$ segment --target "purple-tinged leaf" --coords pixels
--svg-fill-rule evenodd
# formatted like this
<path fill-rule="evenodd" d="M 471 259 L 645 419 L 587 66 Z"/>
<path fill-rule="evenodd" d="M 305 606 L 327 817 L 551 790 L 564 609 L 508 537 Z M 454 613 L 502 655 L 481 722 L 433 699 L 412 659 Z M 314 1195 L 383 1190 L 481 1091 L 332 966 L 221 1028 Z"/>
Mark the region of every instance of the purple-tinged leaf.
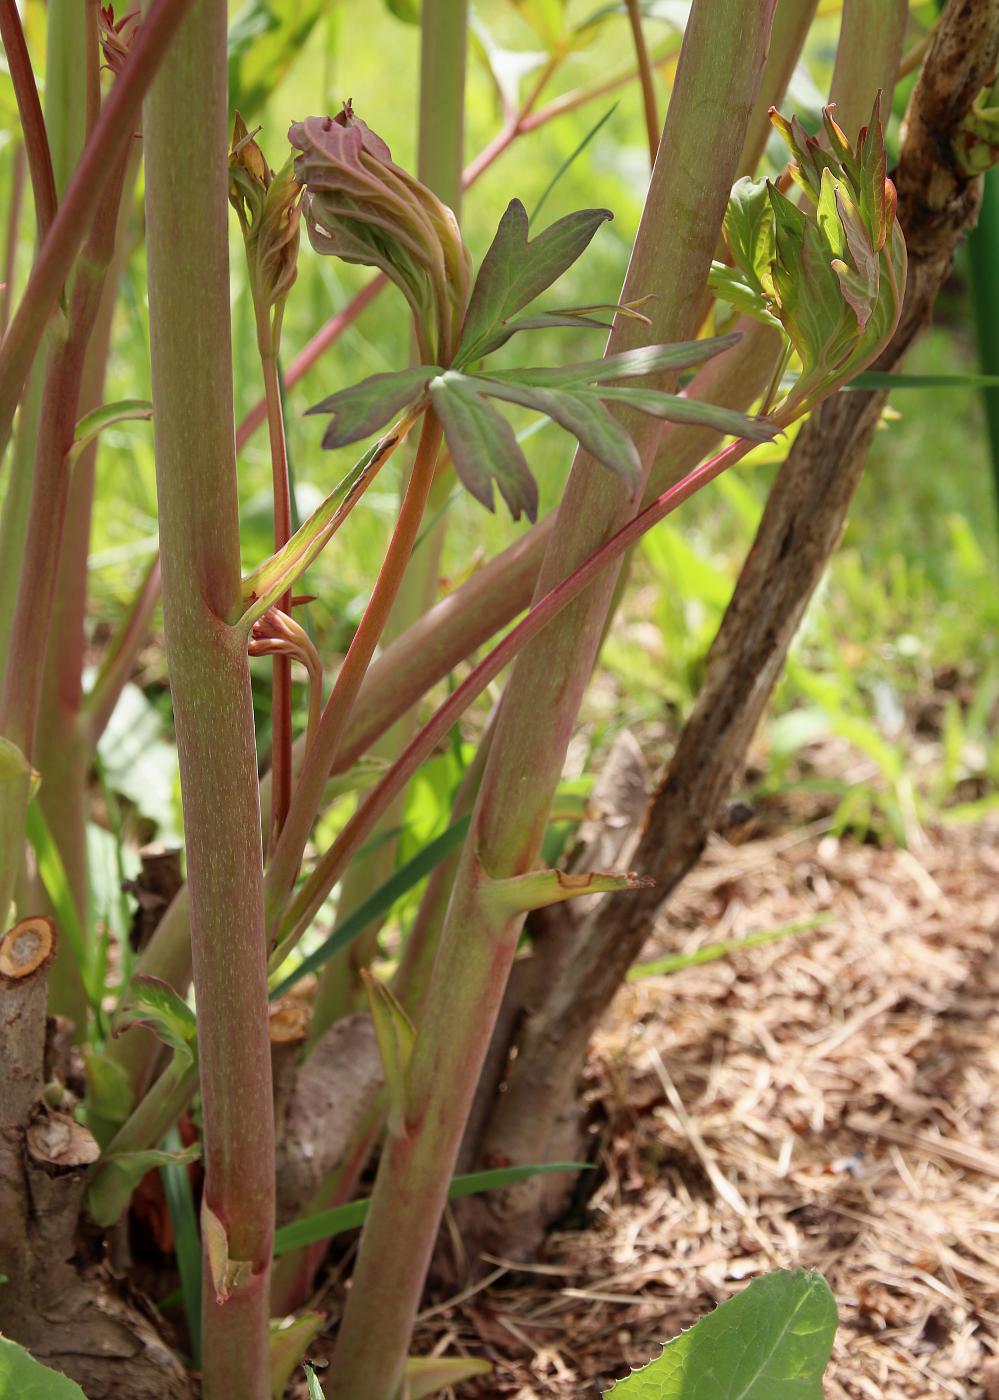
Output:
<path fill-rule="evenodd" d="M 576 392 L 591 394 L 607 402 L 618 402 L 629 406 L 640 412 L 675 423 L 711 428 L 726 434 L 759 442 L 772 441 L 779 430 L 765 418 L 751 416 L 732 409 L 688 397 L 644 389 L 608 387 Z"/>
<path fill-rule="evenodd" d="M 540 367 L 506 371 L 489 371 L 489 379 L 506 384 L 523 384 L 546 388 L 558 388 L 606 382 L 698 366 L 735 345 L 741 338 L 741 331 L 722 336 L 673 344 L 648 346 L 591 361 L 555 368 Z"/>
<path fill-rule="evenodd" d="M 438 366 L 418 366 L 411 369 L 371 376 L 354 386 L 331 395 L 307 410 L 307 414 L 331 414 L 333 420 L 323 436 L 323 446 L 328 449 L 340 447 L 367 437 L 380 429 L 421 395 L 430 379 L 442 372 Z"/>
<path fill-rule="evenodd" d="M 607 411 L 596 392 L 573 389 L 556 390 L 490 380 L 483 377 L 476 381 L 484 393 L 543 413 L 571 433 L 590 455 L 623 478 L 630 488 L 637 486 L 641 475 L 641 463 L 637 449 L 624 427 Z"/>
<path fill-rule="evenodd" d="M 523 511 L 533 523 L 537 518 L 538 488 L 509 423 L 476 392 L 471 380 L 454 372 L 447 372 L 430 382 L 431 401 L 443 427 L 448 446 L 459 478 L 472 495 L 490 510 L 494 510 L 493 482 L 497 486 L 515 521 Z"/>
<path fill-rule="evenodd" d="M 551 312 L 517 318 L 501 325 L 494 335 L 482 342 L 477 350 L 475 358 L 480 359 L 492 353 L 503 345 L 516 334 L 522 331 L 557 328 L 577 329 L 582 328 L 598 328 L 606 330 L 611 329 L 611 323 L 580 315 Z"/>
<path fill-rule="evenodd" d="M 515 199 L 509 205 L 501 220 L 496 234 L 479 270 L 465 317 L 456 365 L 479 358 L 483 352 L 482 346 L 490 341 L 504 322 L 526 306 L 551 285 L 575 262 L 588 245 L 600 224 L 614 216 L 606 209 L 584 210 L 562 217 L 533 239 L 528 241 L 528 216 L 522 203 Z"/>

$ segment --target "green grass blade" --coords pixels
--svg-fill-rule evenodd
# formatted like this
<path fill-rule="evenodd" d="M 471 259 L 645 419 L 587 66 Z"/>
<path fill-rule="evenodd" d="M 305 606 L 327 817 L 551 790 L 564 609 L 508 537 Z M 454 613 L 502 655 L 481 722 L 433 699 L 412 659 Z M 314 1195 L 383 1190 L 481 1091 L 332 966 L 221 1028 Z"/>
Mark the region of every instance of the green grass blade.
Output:
<path fill-rule="evenodd" d="M 100 992 L 95 996 L 86 948 L 86 941 L 61 857 L 37 800 L 31 799 L 27 816 L 27 837 L 35 853 L 40 878 L 52 905 L 59 933 L 68 943 L 83 979 L 88 1001 L 95 1010 L 99 1010 Z"/>
<path fill-rule="evenodd" d="M 324 1240 L 363 1224 L 370 1205 L 370 1198 L 363 1198 L 292 1222 L 276 1231 L 274 1243 L 275 1256 Z M 454 1176 L 447 1195 L 452 1199 L 501 1188 L 532 1176 L 555 1172 L 576 1172 L 593 1169 L 590 1163 L 562 1162 L 501 1168 Z"/>
<path fill-rule="evenodd" d="M 541 195 L 529 217 L 529 226 L 535 221 L 546 201 L 559 182 L 620 105 L 616 101 L 597 121 L 557 170 Z"/>
<path fill-rule="evenodd" d="M 999 386 L 999 375 L 974 373 L 954 374 L 926 374 L 865 371 L 843 386 L 845 390 L 857 390 L 940 389 L 989 388 Z"/>
<path fill-rule="evenodd" d="M 333 956 L 357 937 L 370 924 L 381 918 L 398 899 L 424 878 L 454 850 L 460 845 L 468 829 L 470 817 L 466 816 L 459 820 L 402 866 L 336 926 L 322 945 L 306 958 L 274 987 L 270 994 L 272 1000 L 279 997 L 304 976 L 319 969 Z"/>
<path fill-rule="evenodd" d="M 635 981 L 654 976 L 669 975 L 689 967 L 707 963 L 819 927 L 829 922 L 833 912 L 826 911 L 802 920 L 794 921 L 769 930 L 762 931 L 739 938 L 711 944 L 691 952 L 674 954 L 649 962 L 635 965 L 628 971 L 627 980 Z"/>
<path fill-rule="evenodd" d="M 187 1166 L 177 1163 L 172 1163 L 159 1168 L 174 1235 L 176 1257 L 181 1284 L 181 1299 L 187 1324 L 194 1368 L 200 1368 L 201 1348 L 201 1241 Z M 175 1127 L 167 1136 L 164 1145 L 168 1151 L 179 1151 L 183 1148 Z"/>

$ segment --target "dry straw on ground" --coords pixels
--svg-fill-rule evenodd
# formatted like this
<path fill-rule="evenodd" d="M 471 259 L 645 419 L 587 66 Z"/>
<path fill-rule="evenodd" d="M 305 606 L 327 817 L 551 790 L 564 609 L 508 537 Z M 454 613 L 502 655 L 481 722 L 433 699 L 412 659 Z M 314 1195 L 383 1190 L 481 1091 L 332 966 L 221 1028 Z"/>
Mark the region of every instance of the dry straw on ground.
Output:
<path fill-rule="evenodd" d="M 823 927 L 718 963 L 626 986 L 592 1048 L 586 1077 L 602 1179 L 587 1204 L 583 1227 L 556 1232 L 536 1265 L 493 1260 L 488 1287 L 427 1310 L 416 1348 L 486 1355 L 496 1368 L 490 1378 L 457 1394 L 515 1400 L 597 1396 L 614 1376 L 656 1354 L 658 1344 L 768 1268 L 800 1265 L 824 1271 L 838 1299 L 841 1324 L 825 1390 L 830 1400 L 996 1400 L 999 1390 L 999 1048 L 994 1014 L 999 986 L 999 819 L 974 827 L 937 831 L 911 852 L 840 842 L 812 828 L 733 846 L 718 838 L 663 917 L 645 955 L 690 948 L 830 911 Z"/>

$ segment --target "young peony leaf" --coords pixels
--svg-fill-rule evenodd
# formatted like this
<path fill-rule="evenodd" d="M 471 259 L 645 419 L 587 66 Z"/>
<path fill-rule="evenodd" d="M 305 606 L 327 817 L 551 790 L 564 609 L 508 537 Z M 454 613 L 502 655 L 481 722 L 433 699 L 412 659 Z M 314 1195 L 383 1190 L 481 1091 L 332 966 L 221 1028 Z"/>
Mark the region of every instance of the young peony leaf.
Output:
<path fill-rule="evenodd" d="M 708 281 L 709 288 L 715 297 L 731 306 L 737 313 L 747 315 L 764 324 L 780 329 L 780 322 L 768 308 L 768 302 L 764 293 L 755 288 L 743 272 L 716 260 L 712 264 Z"/>
<path fill-rule="evenodd" d="M 766 182 L 743 178 L 733 186 L 723 225 L 724 237 L 736 265 L 751 288 L 761 295 L 763 291 L 762 280 L 769 272 L 774 253 L 774 239 L 773 216 Z"/>
<path fill-rule="evenodd" d="M 430 379 L 442 372 L 438 366 L 418 366 L 412 369 L 374 375 L 347 389 L 335 393 L 308 409 L 307 414 L 331 414 L 333 419 L 323 438 L 323 447 L 330 449 L 340 447 L 364 438 L 377 431 L 419 398 Z"/>
<path fill-rule="evenodd" d="M 123 1202 L 127 1202 L 144 1177 L 154 1169 L 172 1165 L 185 1166 L 197 1161 L 201 1154 L 199 1144 L 193 1144 L 185 1149 L 174 1151 L 155 1149 L 128 1152 L 104 1153 L 100 1160 L 102 1171 L 99 1188 L 88 1194 L 88 1211 L 95 1223 L 103 1228 L 110 1227 L 119 1216 Z"/>
<path fill-rule="evenodd" d="M 494 482 L 516 521 L 523 512 L 533 523 L 537 517 L 538 487 L 508 422 L 476 392 L 474 381 L 450 370 L 430 382 L 430 393 L 434 408 L 440 419 L 458 476 L 470 493 L 490 511 L 494 510 L 493 486 Z"/>
<path fill-rule="evenodd" d="M 578 258 L 588 245 L 600 224 L 613 217 L 609 210 L 601 209 L 584 210 L 562 217 L 533 239 L 528 241 L 528 216 L 522 203 L 514 198 L 502 217 L 493 241 L 479 269 L 465 316 L 455 366 L 480 358 L 507 337 L 496 340 L 506 322 L 556 281 Z"/>
<path fill-rule="evenodd" d="M 517 318 L 504 324 L 492 337 L 483 342 L 475 358 L 482 358 L 499 348 L 519 332 L 540 329 L 563 328 L 600 328 L 606 330 L 611 329 L 611 323 L 593 318 L 556 312 L 550 312 Z"/>
<path fill-rule="evenodd" d="M 665 1346 L 660 1357 L 603 1393 L 612 1400 L 720 1400 L 721 1396 L 741 1400 L 822 1400 L 822 1375 L 830 1356 L 837 1323 L 836 1305 L 827 1284 L 818 1273 L 779 1271 L 759 1278 Z"/>
<path fill-rule="evenodd" d="M 187 1064 L 193 1063 L 196 1046 L 197 1024 L 195 1014 L 167 982 L 151 975 L 136 975 L 132 981 L 129 1001 L 117 1022 L 115 1034 L 132 1025 L 141 1025 L 152 1031 Z"/>
<path fill-rule="evenodd" d="M 673 370 L 678 371 L 700 365 L 737 344 L 742 337 L 741 332 L 733 332 L 722 336 L 672 344 L 647 346 L 594 360 L 556 368 L 541 367 L 504 371 L 489 371 L 488 379 L 506 384 L 524 384 L 547 388 L 571 387 L 586 384 L 611 382 L 625 378 L 633 378 Z"/>
<path fill-rule="evenodd" d="M 596 393 L 575 389 L 555 390 L 476 377 L 476 382 L 485 394 L 543 413 L 571 433 L 585 450 L 597 460 L 623 478 L 630 488 L 637 486 L 641 473 L 641 463 L 637 449 L 627 431 L 607 410 Z"/>
<path fill-rule="evenodd" d="M 620 402 L 649 415 L 671 422 L 711 428 L 726 434 L 759 442 L 772 441 L 778 429 L 765 418 L 754 417 L 732 409 L 684 396 L 637 388 L 603 387 L 584 392 L 596 395 L 605 402 Z"/>

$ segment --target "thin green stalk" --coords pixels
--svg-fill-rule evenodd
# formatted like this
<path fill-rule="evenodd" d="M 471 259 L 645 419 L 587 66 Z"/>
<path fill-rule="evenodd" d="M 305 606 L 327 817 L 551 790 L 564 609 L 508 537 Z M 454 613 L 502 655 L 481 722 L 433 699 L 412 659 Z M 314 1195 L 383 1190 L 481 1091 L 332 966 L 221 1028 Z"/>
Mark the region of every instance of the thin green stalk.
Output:
<path fill-rule="evenodd" d="M 26 160 L 23 143 L 18 142 L 11 147 L 8 209 L 6 224 L 6 239 L 2 277 L 3 284 L 0 288 L 0 339 L 5 332 L 9 321 L 15 279 L 21 212 L 25 182 Z"/>
<path fill-rule="evenodd" d="M 94 683 L 82 700 L 81 705 L 91 747 L 96 746 L 108 723 L 124 688 L 131 677 L 138 654 L 146 640 L 150 623 L 160 596 L 160 562 L 158 554 L 150 563 L 129 609 L 122 619 L 118 630 L 107 647 Z"/>
<path fill-rule="evenodd" d="M 642 24 L 642 13 L 639 0 L 625 0 L 635 50 L 643 104 L 643 110 L 650 156 L 650 165 L 654 165 L 661 132 L 658 114 L 654 70 L 645 40 Z"/>
<path fill-rule="evenodd" d="M 146 205 L 152 378 L 166 641 L 176 723 L 185 823 L 194 980 L 197 1000 L 205 1175 L 202 1215 L 204 1255 L 203 1392 L 207 1400 L 269 1398 L 267 1305 L 274 1220 L 274 1131 L 268 1022 L 260 820 L 251 692 L 244 632 L 225 624 L 241 598 L 237 484 L 232 431 L 231 341 L 229 311 L 227 123 L 227 6 L 224 0 L 194 0 L 148 96 L 145 113 Z"/>
<path fill-rule="evenodd" d="M 47 358 L 28 519 L 0 701 L 0 733 L 32 761 L 49 625 L 53 608 L 70 480 L 65 457 L 72 445 L 87 347 L 99 310 L 103 285 L 113 251 L 118 203 L 124 178 L 123 153 L 80 259 L 72 290 L 66 330 L 62 338 L 56 338 Z M 0 788 L 4 830 L 12 835 L 26 813 L 27 789 L 24 783 L 9 783 Z M 0 908 L 6 910 L 21 857 L 14 843 L 9 841 L 0 852 Z"/>
<path fill-rule="evenodd" d="M 401 1383 L 412 1327 L 461 1139 L 519 938 L 524 916 L 498 910 L 495 884 L 532 869 L 618 570 L 612 568 L 562 615 L 559 627 L 520 653 L 507 689 L 437 958 L 424 1021 L 419 1030 L 405 1084 L 405 1134 L 389 1139 L 381 1164 L 333 1364 L 334 1390 L 344 1400 L 391 1400 Z M 773 8 L 756 0 L 694 0 L 687 25 L 668 117 L 621 300 L 658 292 L 648 338 L 662 343 L 696 334 L 710 262 L 762 71 Z M 578 452 L 539 579 L 539 594 L 559 584 L 633 516 L 638 501 Z M 660 434 L 634 422 L 636 444 L 647 477 Z M 611 354 L 637 343 L 635 323 L 619 320 L 607 344 Z M 369 1346 L 376 1325 L 380 1346 Z"/>
<path fill-rule="evenodd" d="M 24 293 L 0 346 L 0 458 L 9 440 L 14 414 L 24 385 L 75 258 L 85 238 L 91 220 L 106 193 L 136 128 L 143 97 L 176 29 L 192 0 L 154 0 L 129 54 L 125 67 L 110 92 L 35 262 Z"/>
<path fill-rule="evenodd" d="M 421 56 L 418 157 L 418 178 L 460 217 L 464 132 L 464 105 L 468 9 L 467 0 L 426 0 L 421 12 Z M 452 488 L 452 472 L 443 469 L 432 484 L 427 504 L 428 515 L 438 517 L 411 556 L 384 634 L 389 643 L 429 609 L 437 594 L 447 521 L 441 509 Z M 378 925 L 376 921 L 350 949 L 332 959 L 322 973 L 313 1012 L 313 1038 L 317 1037 L 335 1020 L 349 1011 L 361 993 L 359 969 L 370 964 L 377 950 Z M 390 875 L 396 859 L 398 841 L 390 837 L 378 842 L 370 854 L 355 860 L 344 881 L 340 899 L 341 916 L 350 912 Z M 378 756 L 391 761 L 410 738 L 418 717 L 413 713 L 409 722 L 401 721 L 376 748 Z M 380 834 L 401 825 L 401 803 L 384 817 Z"/>
<path fill-rule="evenodd" d="M 971 282 L 971 299 L 977 336 L 980 369 L 984 374 L 999 374 L 999 172 L 991 169 L 984 177 L 981 207 L 976 227 L 972 230 L 967 243 Z M 999 389 L 982 390 L 986 416 L 991 466 L 997 514 L 999 520 Z"/>
<path fill-rule="evenodd" d="M 332 761 L 341 742 L 363 680 L 403 580 L 407 563 L 419 530 L 436 467 L 443 432 L 434 412 L 426 411 L 412 471 L 397 523 L 365 612 L 346 655 L 298 779 L 289 814 L 267 872 L 266 902 L 269 937 L 275 934 L 297 875 L 308 836 L 319 809 Z"/>

